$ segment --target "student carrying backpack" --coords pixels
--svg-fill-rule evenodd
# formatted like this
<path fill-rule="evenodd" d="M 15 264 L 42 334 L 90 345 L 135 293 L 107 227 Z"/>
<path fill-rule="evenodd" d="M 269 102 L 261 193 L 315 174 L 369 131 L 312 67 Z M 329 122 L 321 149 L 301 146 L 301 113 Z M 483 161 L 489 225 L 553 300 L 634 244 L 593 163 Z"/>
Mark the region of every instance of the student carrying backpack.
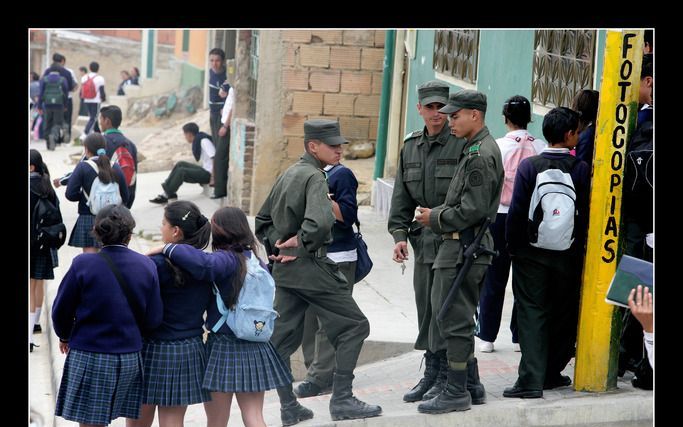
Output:
<path fill-rule="evenodd" d="M 503 159 L 504 175 L 504 179 L 500 202 L 503 205 L 509 206 L 512 199 L 515 175 L 518 167 L 522 160 L 537 154 L 537 150 L 534 146 L 533 142 L 535 138 L 527 133 L 522 137 L 518 136 L 514 138 L 515 145 L 507 150 Z M 509 138 L 507 134 L 505 138 Z"/>
<path fill-rule="evenodd" d="M 97 95 L 97 89 L 94 80 L 97 76 L 97 73 L 91 76 L 89 75 L 86 80 L 83 84 L 81 90 L 81 97 L 84 99 L 95 99 Z"/>
<path fill-rule="evenodd" d="M 105 206 L 111 204 L 121 204 L 122 200 L 117 182 L 113 180 L 106 184 L 100 181 L 99 176 L 97 176 L 96 176 L 91 186 L 90 193 L 86 192 L 85 189 L 82 190 L 86 197 L 88 206 L 92 214 L 95 215 Z M 99 175 L 99 169 L 96 163 L 89 159 L 85 162 L 92 167 L 98 175 Z"/>
<path fill-rule="evenodd" d="M 213 285 L 213 291 L 216 297 L 216 303 L 221 316 L 211 330 L 216 333 L 225 322 L 237 338 L 258 342 L 268 342 L 272 336 L 274 323 L 278 315 L 273 308 L 273 303 L 275 291 L 275 283 L 271 275 L 261 266 L 257 257 L 253 256 L 246 261 L 247 271 L 237 302 L 233 308 L 227 309 L 216 284 Z"/>
<path fill-rule="evenodd" d="M 575 238 L 574 219 L 577 214 L 576 203 L 576 191 L 570 172 L 577 160 L 574 156 L 569 156 L 562 159 L 549 159 L 538 155 L 529 159 L 538 172 L 532 194 L 528 214 L 529 227 L 528 225 L 529 242 L 532 246 L 540 248 L 561 251 L 569 249 Z"/>
<path fill-rule="evenodd" d="M 32 189 L 30 191 L 38 197 L 38 201 L 33 210 L 31 232 L 31 243 L 37 245 L 38 250 L 44 250 L 52 248 L 59 249 L 64 243 L 66 239 L 66 228 L 63 222 L 61 213 L 57 202 L 56 204 L 50 201 L 47 195 L 43 195 Z"/>
<path fill-rule="evenodd" d="M 44 86 L 44 90 L 42 95 L 42 99 L 44 106 L 49 108 L 51 107 L 64 106 L 67 95 L 64 91 L 65 79 L 56 72 L 52 72 L 43 77 Z"/>

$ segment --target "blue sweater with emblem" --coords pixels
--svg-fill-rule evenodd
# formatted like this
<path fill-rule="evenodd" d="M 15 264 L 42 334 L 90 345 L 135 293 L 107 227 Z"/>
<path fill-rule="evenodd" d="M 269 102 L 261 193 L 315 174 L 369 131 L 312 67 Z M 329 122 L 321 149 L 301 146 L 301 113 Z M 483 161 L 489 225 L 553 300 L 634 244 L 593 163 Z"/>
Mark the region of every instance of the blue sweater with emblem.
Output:
<path fill-rule="evenodd" d="M 108 254 L 128 284 L 133 298 L 142 311 L 142 323 L 139 327 L 124 293 L 114 274 L 104 259 L 97 254 L 89 253 L 81 254 L 74 258 L 70 267 L 61 283 L 52 307 L 52 319 L 55 332 L 60 339 L 69 341 L 70 348 L 84 351 L 115 354 L 136 352 L 142 350 L 142 338 L 140 327 L 145 331 L 155 328 L 161 323 L 163 311 L 157 272 L 154 262 L 147 257 L 123 246 L 104 246 L 102 251 Z"/>
<path fill-rule="evenodd" d="M 163 320 L 161 325 L 156 329 L 144 335 L 147 338 L 161 340 L 176 340 L 203 335 L 204 313 L 210 304 L 214 301 L 211 281 L 203 280 L 198 280 L 186 274 L 184 278 L 184 284 L 180 286 L 176 285 L 172 270 L 163 255 L 158 254 L 151 257 L 157 269 L 163 305 Z"/>
<path fill-rule="evenodd" d="M 233 277 L 239 267 L 238 255 L 231 251 L 220 250 L 208 253 L 187 244 L 172 244 L 165 245 L 163 252 L 164 256 L 168 257 L 173 263 L 188 272 L 194 279 L 211 282 L 215 282 L 226 305 L 233 288 Z M 206 329 L 210 330 L 217 323 L 221 316 L 218 310 L 214 294 L 207 308 Z M 217 333 L 221 333 L 234 335 L 227 324 L 223 324 Z M 249 259 L 253 255 L 251 251 L 244 251 L 244 255 Z M 266 268 L 261 261 L 261 268 Z"/>

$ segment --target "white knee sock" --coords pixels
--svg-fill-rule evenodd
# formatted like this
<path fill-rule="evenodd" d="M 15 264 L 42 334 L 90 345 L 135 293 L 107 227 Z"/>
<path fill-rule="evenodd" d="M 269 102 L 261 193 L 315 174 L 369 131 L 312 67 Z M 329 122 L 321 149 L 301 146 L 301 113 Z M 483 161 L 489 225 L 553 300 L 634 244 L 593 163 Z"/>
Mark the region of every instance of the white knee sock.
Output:
<path fill-rule="evenodd" d="M 40 322 L 40 317 L 42 309 L 42 307 L 37 307 L 36 310 L 35 314 L 35 318 L 34 322 L 35 324 L 39 324 Z"/>
<path fill-rule="evenodd" d="M 35 322 L 35 313 L 29 313 L 29 341 L 30 343 L 34 343 L 33 336 L 33 329 Z"/>

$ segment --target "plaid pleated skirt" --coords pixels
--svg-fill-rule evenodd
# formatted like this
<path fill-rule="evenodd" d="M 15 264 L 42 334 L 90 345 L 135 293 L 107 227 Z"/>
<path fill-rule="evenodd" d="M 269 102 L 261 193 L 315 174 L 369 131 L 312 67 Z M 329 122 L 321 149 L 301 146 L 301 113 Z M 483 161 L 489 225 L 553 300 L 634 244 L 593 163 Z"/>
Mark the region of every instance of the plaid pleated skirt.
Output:
<path fill-rule="evenodd" d="M 53 270 L 57 265 L 57 249 L 49 249 L 51 250 L 40 251 L 36 250 L 30 252 L 30 277 L 33 279 L 46 280 L 50 280 L 54 279 L 54 274 Z"/>
<path fill-rule="evenodd" d="M 245 392 L 259 392 L 283 386 L 291 383 L 293 378 L 289 370 L 270 342 L 255 342 L 238 339 L 233 334 L 209 333 L 207 344 L 207 349 L 209 356 L 203 387 L 211 391 L 240 393 Z"/>
<path fill-rule="evenodd" d="M 79 214 L 70 236 L 68 245 L 75 247 L 101 247 L 101 244 L 95 240 L 92 233 L 94 224 L 95 216 L 90 214 Z"/>
<path fill-rule="evenodd" d="M 144 366 L 143 393 L 142 404 L 166 406 L 183 406 L 206 402 L 211 400 L 209 392 L 202 387 L 206 366 L 206 349 L 201 336 L 171 341 L 166 341 L 145 339 L 143 344 L 142 357 Z"/>
<path fill-rule="evenodd" d="M 74 422 L 98 425 L 109 425 L 113 419 L 120 417 L 139 418 L 142 400 L 142 381 L 143 367 L 140 352 L 120 354 L 106 354 L 70 349 L 65 362 L 55 410 L 55 415 Z"/>

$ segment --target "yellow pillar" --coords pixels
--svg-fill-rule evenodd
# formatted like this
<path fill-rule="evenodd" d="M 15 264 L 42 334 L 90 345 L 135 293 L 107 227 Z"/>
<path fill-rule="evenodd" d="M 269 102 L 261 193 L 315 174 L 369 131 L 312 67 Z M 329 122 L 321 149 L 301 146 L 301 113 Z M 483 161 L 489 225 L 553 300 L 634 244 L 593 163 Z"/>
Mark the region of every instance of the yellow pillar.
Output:
<path fill-rule="evenodd" d="M 643 30 L 609 30 L 607 34 L 604 65 L 597 122 L 590 205 L 587 247 L 583 275 L 574 384 L 576 390 L 600 392 L 616 388 L 618 361 L 619 336 L 621 321 L 614 307 L 604 301 L 609 284 L 615 272 L 617 263 L 621 255 L 619 251 L 622 189 L 626 142 L 634 129 L 637 113 L 643 42 Z"/>

